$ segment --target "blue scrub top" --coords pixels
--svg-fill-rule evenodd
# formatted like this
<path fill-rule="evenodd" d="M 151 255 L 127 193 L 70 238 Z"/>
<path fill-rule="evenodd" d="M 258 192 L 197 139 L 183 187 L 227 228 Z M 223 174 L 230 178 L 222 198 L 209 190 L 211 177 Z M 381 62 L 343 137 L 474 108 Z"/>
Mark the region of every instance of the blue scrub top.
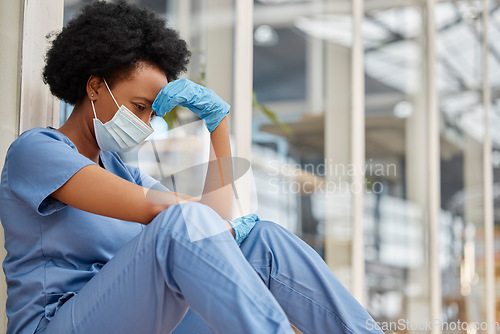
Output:
<path fill-rule="evenodd" d="M 3 263 L 3 269 L 6 276 L 8 297 L 7 302 L 8 329 L 6 334 L 21 333 L 33 333 L 42 317 L 51 318 L 62 304 L 77 293 L 103 266 L 117 251 L 144 229 L 144 224 L 111 218 L 79 210 L 63 203 L 49 196 L 82 168 L 96 163 L 79 153 L 68 137 L 52 127 L 37 127 L 24 132 L 9 146 L 1 176 L 0 193 L 0 219 L 4 229 L 7 255 Z M 159 182 L 135 167 L 125 164 L 116 152 L 100 151 L 100 158 L 105 169 L 129 181 L 145 187 L 169 191 Z"/>

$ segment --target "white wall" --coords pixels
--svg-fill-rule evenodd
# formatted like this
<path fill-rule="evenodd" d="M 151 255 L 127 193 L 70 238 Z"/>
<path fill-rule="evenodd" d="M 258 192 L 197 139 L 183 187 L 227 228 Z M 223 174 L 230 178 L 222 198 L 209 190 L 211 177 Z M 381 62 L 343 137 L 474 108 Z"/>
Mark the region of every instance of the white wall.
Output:
<path fill-rule="evenodd" d="M 12 141 L 16 139 L 20 131 L 37 126 L 44 126 L 49 125 L 58 126 L 58 102 L 48 94 L 48 89 L 43 83 L 41 74 L 47 43 L 45 37 L 47 33 L 61 28 L 63 20 L 63 0 L 26 1 L 16 0 L 1 0 L 0 5 L 0 67 L 0 100 L 2 104 L 0 111 L 0 169 L 3 167 L 6 152 Z M 2 271 L 0 275 L 0 333 L 6 333 L 7 320 L 5 313 L 5 302 L 7 297 L 5 278 Z M 5 256 L 3 229 L 0 225 L 0 262 Z"/>
<path fill-rule="evenodd" d="M 20 133 L 34 127 L 51 125 L 55 127 L 59 127 L 59 100 L 52 96 L 48 87 L 43 83 L 42 76 L 45 55 L 48 45 L 47 34 L 58 31 L 62 28 L 63 22 L 64 0 L 47 0 L 41 1 L 25 0 L 23 15 L 22 52 L 22 68 L 20 106 Z"/>
<path fill-rule="evenodd" d="M 22 2 L 17 0 L 4 0 L 0 2 L 0 46 L 0 76 L 0 99 L 2 102 L 2 108 L 0 108 L 0 165 L 3 169 L 3 165 L 6 152 L 11 142 L 18 136 L 19 122 L 20 70 L 21 38 L 22 22 Z M 2 271 L 0 275 L 0 332 L 5 334 L 6 330 L 7 321 L 5 313 L 5 302 L 7 296 L 5 278 Z M 0 261 L 3 261 L 6 254 L 4 247 L 4 236 L 3 229 L 0 225 Z"/>

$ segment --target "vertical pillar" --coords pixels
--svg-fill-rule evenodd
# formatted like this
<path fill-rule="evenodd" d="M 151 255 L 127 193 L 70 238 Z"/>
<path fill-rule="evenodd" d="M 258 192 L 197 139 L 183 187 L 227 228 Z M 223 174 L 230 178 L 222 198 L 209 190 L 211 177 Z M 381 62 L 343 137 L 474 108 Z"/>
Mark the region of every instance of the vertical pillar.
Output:
<path fill-rule="evenodd" d="M 325 101 L 324 98 L 324 65 L 325 67 L 324 58 L 325 48 L 323 40 L 312 36 L 306 36 L 306 82 L 307 110 L 306 112 L 314 114 L 323 114 Z M 312 0 L 320 8 L 323 8 L 317 12 L 321 13 L 324 11 L 323 0 Z"/>
<path fill-rule="evenodd" d="M 364 54 L 362 30 L 362 25 L 364 14 L 363 0 L 352 0 L 352 7 L 353 23 L 352 64 L 351 68 L 352 74 L 352 116 L 351 121 L 352 137 L 351 156 L 354 169 L 352 180 L 354 186 L 352 207 L 353 225 L 353 234 L 352 238 L 353 246 L 352 254 L 353 274 L 352 280 L 353 284 L 352 294 L 363 306 L 364 302 L 365 252 L 363 232 L 364 206 L 364 191 L 365 180 L 364 176 L 365 154 L 365 105 L 364 100 L 365 96 L 364 71 Z"/>
<path fill-rule="evenodd" d="M 428 227 L 425 213 L 427 205 L 428 184 L 427 167 L 428 163 L 427 158 L 428 158 L 426 146 L 422 144 L 422 138 L 427 137 L 427 100 L 426 96 L 427 92 L 425 88 L 427 81 L 426 69 L 427 67 L 425 54 L 426 46 L 426 41 L 425 28 L 416 39 L 421 51 L 420 60 L 421 58 L 419 81 L 419 88 L 414 96 L 410 97 L 414 107 L 414 111 L 407 119 L 405 124 L 406 160 L 406 197 L 409 202 L 415 204 L 420 210 L 419 223 L 421 238 L 422 242 L 426 242 L 428 233 Z M 429 307 L 430 297 L 430 273 L 428 265 L 429 261 L 427 249 L 427 245 L 425 243 L 421 248 L 422 265 L 418 268 L 411 268 L 408 272 L 408 285 L 419 286 L 421 294 L 414 296 L 408 296 L 406 306 L 407 312 L 406 316 L 409 323 L 429 323 L 430 319 Z M 422 27 L 425 27 L 425 12 L 423 6 L 420 9 Z"/>
<path fill-rule="evenodd" d="M 194 43 L 193 33 L 197 34 L 204 30 L 198 27 L 201 23 L 200 20 L 193 19 L 192 12 L 192 0 L 175 1 L 171 0 L 167 0 L 168 20 L 168 24 L 178 31 L 181 38 L 183 38 L 188 44 L 189 49 L 193 52 L 198 52 L 196 51 L 202 48 Z M 191 61 L 191 66 L 188 66 L 188 70 L 185 75 L 186 77 L 191 78 L 191 72 L 193 69 L 192 56 Z M 197 67 L 193 70 L 197 73 Z M 193 30 L 193 25 L 196 27 Z M 196 63 L 194 67 L 196 67 Z"/>
<path fill-rule="evenodd" d="M 308 36 L 306 40 L 307 44 L 306 63 L 307 76 L 306 95 L 307 93 L 308 107 L 307 112 L 314 114 L 322 114 L 324 111 L 324 57 L 324 44 L 322 40 L 311 36 Z"/>
<path fill-rule="evenodd" d="M 426 20 L 426 26 L 425 24 L 427 45 L 425 58 L 426 58 L 426 72 L 427 119 L 427 126 L 428 132 L 426 146 L 428 154 L 428 175 L 427 218 L 429 230 L 429 256 L 430 278 L 430 319 L 442 319 L 442 314 L 441 310 L 442 306 L 441 273 L 439 259 L 439 228 L 440 206 L 440 140 L 439 113 L 437 99 L 435 68 L 436 64 L 435 47 L 435 36 L 436 32 L 435 23 L 435 0 L 426 0 L 425 10 Z M 441 334 L 442 331 L 440 326 L 432 326 L 432 334 Z"/>
<path fill-rule="evenodd" d="M 490 0 L 483 0 L 482 23 L 482 79 L 483 87 L 482 91 L 485 135 L 483 141 L 483 174 L 484 207 L 485 263 L 485 299 L 486 321 L 489 325 L 487 330 L 487 334 L 494 334 L 496 330 L 495 326 L 491 325 L 495 322 L 496 307 L 495 268 L 495 262 L 494 255 L 495 253 L 494 242 L 493 196 L 492 191 L 493 181 L 491 157 L 492 148 L 490 131 L 491 127 L 490 115 L 491 107 L 491 89 L 489 79 L 489 29 L 490 19 L 489 15 L 490 5 Z"/>
<path fill-rule="evenodd" d="M 351 164 L 351 144 L 352 140 L 351 125 L 352 81 L 350 69 L 352 65 L 351 49 L 340 45 L 328 42 L 326 46 L 327 51 L 326 60 L 326 103 L 324 129 L 325 139 L 325 163 L 326 169 L 325 180 L 327 187 L 325 194 L 326 208 L 325 233 L 325 260 L 332 271 L 347 289 L 352 293 L 353 289 L 352 282 L 352 196 L 349 185 L 350 181 L 346 170 Z"/>
<path fill-rule="evenodd" d="M 250 160 L 251 153 L 252 133 L 252 121 L 253 67 L 253 1 L 247 0 L 235 1 L 235 20 L 234 49 L 233 83 L 232 118 L 232 123 L 231 130 L 234 140 L 234 148 L 233 155 L 242 158 Z M 250 202 L 250 185 L 241 183 L 238 187 L 238 193 L 240 200 L 244 203 Z"/>
<path fill-rule="evenodd" d="M 464 216 L 466 227 L 463 264 L 461 268 L 461 277 L 462 289 L 466 289 L 465 303 L 467 318 L 463 320 L 471 323 L 484 321 L 484 316 L 481 316 L 481 301 L 487 298 L 481 298 L 482 293 L 481 288 L 482 284 L 477 284 L 476 279 L 477 276 L 476 249 L 478 239 L 476 235 L 484 221 L 484 201 L 482 197 L 484 175 L 483 174 L 483 157 L 482 144 L 465 132 L 463 152 L 464 166 L 463 178 L 464 182 Z"/>
<path fill-rule="evenodd" d="M 211 0 L 207 2 L 207 11 L 205 15 L 209 15 L 216 14 L 221 15 L 221 19 L 217 22 L 214 17 L 209 18 L 206 32 L 207 36 L 206 45 L 206 82 L 207 86 L 215 91 L 222 98 L 230 104 L 232 104 L 233 74 L 233 27 L 232 20 L 234 1 L 230 0 Z"/>

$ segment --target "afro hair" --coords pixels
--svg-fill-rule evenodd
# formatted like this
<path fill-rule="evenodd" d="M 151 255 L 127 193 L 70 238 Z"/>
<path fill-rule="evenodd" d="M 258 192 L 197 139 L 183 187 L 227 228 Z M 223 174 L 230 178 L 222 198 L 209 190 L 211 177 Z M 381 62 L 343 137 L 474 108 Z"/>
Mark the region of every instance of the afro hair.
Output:
<path fill-rule="evenodd" d="M 181 72 L 185 71 L 191 55 L 186 43 L 175 30 L 168 27 L 166 21 L 150 10 L 123 2 L 115 3 L 97 1 L 83 7 L 79 15 L 70 21 L 54 39 L 46 55 L 43 77 L 44 82 L 48 84 L 53 95 L 73 105 L 86 95 L 86 86 L 88 79 L 91 75 L 108 78 L 110 82 L 119 80 L 142 61 L 151 63 L 159 67 L 165 74 L 169 82 L 175 80 Z"/>

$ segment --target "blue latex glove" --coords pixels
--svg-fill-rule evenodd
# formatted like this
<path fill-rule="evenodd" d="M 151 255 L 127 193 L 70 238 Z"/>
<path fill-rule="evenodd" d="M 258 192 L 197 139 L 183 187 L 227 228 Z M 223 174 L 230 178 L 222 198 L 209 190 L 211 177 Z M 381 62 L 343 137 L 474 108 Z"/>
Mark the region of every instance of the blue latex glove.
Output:
<path fill-rule="evenodd" d="M 227 220 L 232 227 L 235 233 L 235 239 L 239 247 L 242 242 L 247 236 L 250 232 L 254 226 L 256 222 L 260 220 L 256 214 L 249 214 L 238 218 L 233 221 Z"/>
<path fill-rule="evenodd" d="M 162 117 L 173 108 L 177 105 L 188 108 L 195 114 L 203 120 L 209 132 L 211 132 L 218 126 L 221 121 L 230 110 L 230 105 L 223 100 L 210 89 L 195 83 L 187 79 L 180 79 L 168 83 L 160 91 L 152 105 L 152 110 L 156 112 L 156 115 Z"/>

